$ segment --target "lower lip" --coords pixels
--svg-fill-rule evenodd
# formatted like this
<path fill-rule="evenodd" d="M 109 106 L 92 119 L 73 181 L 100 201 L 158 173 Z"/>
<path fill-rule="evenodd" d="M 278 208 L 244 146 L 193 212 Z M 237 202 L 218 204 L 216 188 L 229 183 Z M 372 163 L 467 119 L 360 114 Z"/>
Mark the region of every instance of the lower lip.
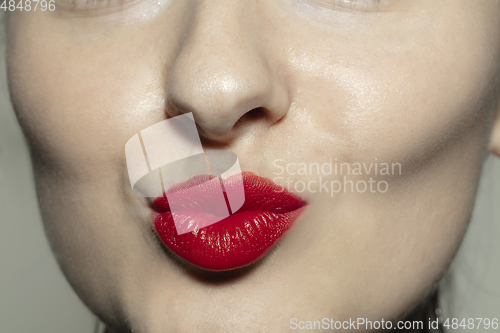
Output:
<path fill-rule="evenodd" d="M 237 269 L 255 262 L 260 258 L 279 240 L 306 208 L 306 202 L 299 197 L 268 179 L 257 176 L 249 172 L 244 172 L 242 175 L 245 192 L 245 203 L 238 211 L 221 221 L 196 231 L 178 235 L 172 215 L 168 207 L 168 202 L 165 196 L 156 199 L 153 204 L 156 210 L 153 214 L 153 226 L 160 238 L 168 248 L 180 257 L 192 264 L 203 269 L 218 271 Z M 194 220 L 203 219 L 203 214 L 192 212 L 184 212 L 186 217 Z"/>

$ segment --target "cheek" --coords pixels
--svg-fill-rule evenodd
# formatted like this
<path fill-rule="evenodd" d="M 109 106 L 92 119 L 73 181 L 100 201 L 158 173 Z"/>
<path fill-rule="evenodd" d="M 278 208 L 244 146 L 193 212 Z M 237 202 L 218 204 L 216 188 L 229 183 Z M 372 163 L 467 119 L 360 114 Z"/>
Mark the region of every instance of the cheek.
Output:
<path fill-rule="evenodd" d="M 20 121 L 35 152 L 43 152 L 55 165 L 70 169 L 74 172 L 84 174 L 93 166 L 108 167 L 124 158 L 124 143 L 139 130 L 162 119 L 164 110 L 163 73 L 159 64 L 159 55 L 142 51 L 153 48 L 155 34 L 146 34 L 147 30 L 138 32 L 119 30 L 109 33 L 87 31 L 88 34 L 72 33 L 76 26 L 70 24 L 54 22 L 43 17 L 29 18 L 16 14 L 11 18 L 8 54 L 8 67 L 12 100 Z"/>
<path fill-rule="evenodd" d="M 340 32 L 326 32 L 311 24 L 299 39 L 301 43 L 289 49 L 288 57 L 291 67 L 295 69 L 301 86 L 300 104 L 310 112 L 309 119 L 317 133 L 330 137 L 336 151 L 344 153 L 346 159 L 356 162 L 376 158 L 404 163 L 408 170 L 421 161 L 435 157 L 437 150 L 450 146 L 478 126 L 486 129 L 497 98 L 491 88 L 495 86 L 499 70 L 499 42 L 492 31 L 498 25 L 498 19 L 491 17 L 482 17 L 485 23 L 478 26 L 474 21 L 479 16 L 478 9 L 465 6 L 452 6 L 447 11 L 447 20 L 439 20 L 436 14 L 405 15 L 406 21 L 396 17 L 393 25 L 373 20 L 371 30 L 362 24 L 354 36 L 348 39 Z M 307 39 L 307 34 L 317 36 L 320 41 Z M 470 10 L 477 15 L 465 15 L 464 10 Z M 488 131 L 483 131 L 483 142 Z"/>
<path fill-rule="evenodd" d="M 456 251 L 470 218 L 479 171 L 486 151 L 489 122 L 498 98 L 494 88 L 498 79 L 500 40 L 497 32 L 498 18 L 487 17 L 477 25 L 478 8 L 472 8 L 470 14 L 464 14 L 468 6 L 451 7 L 446 20 L 424 15 L 405 22 L 393 22 L 398 31 L 383 25 L 368 32 L 356 29 L 356 36 L 349 38 L 332 32 L 326 33 L 316 25 L 308 24 L 287 39 L 301 41 L 286 51 L 290 67 L 294 69 L 298 93 L 296 107 L 302 111 L 303 126 L 309 126 L 308 132 L 318 138 L 325 150 L 300 162 L 326 162 L 325 157 L 339 158 L 339 162 L 371 164 L 378 157 L 378 163 L 402 163 L 402 177 L 388 178 L 390 191 L 383 195 L 337 195 L 337 202 L 327 194 L 315 194 L 314 199 L 320 209 L 311 223 L 326 229 L 333 240 L 316 253 L 325 253 L 325 249 L 343 251 L 345 243 L 357 245 L 340 255 L 349 271 L 340 281 L 352 281 L 359 290 L 366 290 L 366 276 L 370 276 L 370 284 L 380 287 L 371 301 L 377 302 L 391 294 L 390 302 L 385 303 L 394 313 L 401 302 L 409 302 L 403 308 L 420 297 L 444 270 Z M 381 305 L 372 303 L 369 311 L 381 311 Z M 335 226 L 335 221 L 343 221 Z"/>

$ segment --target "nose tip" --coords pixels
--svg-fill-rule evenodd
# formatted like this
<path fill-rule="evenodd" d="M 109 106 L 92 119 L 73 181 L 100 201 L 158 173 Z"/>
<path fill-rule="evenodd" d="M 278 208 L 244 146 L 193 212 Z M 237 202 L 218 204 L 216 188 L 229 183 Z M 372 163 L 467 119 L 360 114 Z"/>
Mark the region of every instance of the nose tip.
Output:
<path fill-rule="evenodd" d="M 235 124 L 254 118 L 243 116 L 253 110 L 263 110 L 265 117 L 259 117 L 271 124 L 283 117 L 288 107 L 286 91 L 278 82 L 270 67 L 263 44 L 257 41 L 251 23 L 243 23 L 239 11 L 243 10 L 241 2 L 228 1 L 206 2 L 204 8 L 198 8 L 194 19 L 187 28 L 178 53 L 170 69 L 167 84 L 168 113 L 172 116 L 191 111 L 203 135 L 211 139 L 221 139 L 237 132 Z M 252 15 L 250 10 L 245 10 L 246 21 Z M 213 4 L 214 9 L 208 4 Z M 221 7 L 216 4 L 225 5 Z"/>
<path fill-rule="evenodd" d="M 224 69 L 224 73 L 216 75 L 208 75 L 199 70 L 194 73 L 184 73 L 184 84 L 174 84 L 175 88 L 170 93 L 170 103 L 174 105 L 177 113 L 192 112 L 198 125 L 206 135 L 212 138 L 226 137 L 234 129 L 237 122 L 247 113 L 257 109 L 267 110 L 266 117 L 271 122 L 278 120 L 281 116 L 271 114 L 270 110 L 278 108 L 272 100 L 272 85 L 262 77 L 253 76 L 249 73 L 237 72 L 230 73 Z"/>

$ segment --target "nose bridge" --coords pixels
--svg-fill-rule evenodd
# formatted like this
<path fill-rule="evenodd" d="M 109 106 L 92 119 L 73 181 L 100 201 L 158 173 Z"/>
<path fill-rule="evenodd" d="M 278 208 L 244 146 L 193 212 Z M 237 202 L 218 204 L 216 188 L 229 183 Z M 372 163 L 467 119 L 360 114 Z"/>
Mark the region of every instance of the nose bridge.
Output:
<path fill-rule="evenodd" d="M 176 106 L 170 112 L 176 109 L 182 112 L 193 112 L 195 120 L 203 130 L 215 136 L 226 134 L 243 114 L 255 108 L 266 106 L 272 89 L 272 78 L 269 72 L 253 26 L 258 20 L 253 19 L 252 0 L 239 1 L 231 0 L 200 0 L 193 10 L 192 20 L 187 29 L 180 49 L 168 77 L 168 98 L 170 103 Z"/>

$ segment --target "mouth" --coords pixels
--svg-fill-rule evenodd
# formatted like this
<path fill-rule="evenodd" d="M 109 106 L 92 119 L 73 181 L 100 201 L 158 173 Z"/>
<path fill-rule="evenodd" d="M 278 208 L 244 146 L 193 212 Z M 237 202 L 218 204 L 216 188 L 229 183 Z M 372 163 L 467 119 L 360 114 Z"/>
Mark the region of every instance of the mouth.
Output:
<path fill-rule="evenodd" d="M 307 204 L 303 199 L 267 178 L 260 177 L 250 172 L 243 172 L 239 178 L 243 180 L 245 200 L 241 208 L 232 214 L 218 222 L 190 232 L 179 234 L 173 214 L 176 221 L 188 224 L 205 225 L 204 221 L 211 219 L 217 214 L 216 209 L 210 212 L 210 206 L 217 207 L 209 191 L 204 191 L 203 186 L 210 186 L 209 176 L 198 176 L 186 182 L 175 186 L 167 192 L 185 190 L 196 185 L 199 190 L 187 194 L 184 199 L 186 203 L 184 210 L 172 212 L 166 194 L 154 200 L 151 205 L 154 210 L 152 217 L 154 230 L 166 247 L 180 257 L 193 265 L 206 270 L 219 271 L 232 270 L 246 266 L 256 261 L 266 254 L 291 226 L 305 210 Z M 225 183 L 226 188 L 232 186 L 230 177 Z M 223 197 L 228 201 L 225 191 Z"/>

